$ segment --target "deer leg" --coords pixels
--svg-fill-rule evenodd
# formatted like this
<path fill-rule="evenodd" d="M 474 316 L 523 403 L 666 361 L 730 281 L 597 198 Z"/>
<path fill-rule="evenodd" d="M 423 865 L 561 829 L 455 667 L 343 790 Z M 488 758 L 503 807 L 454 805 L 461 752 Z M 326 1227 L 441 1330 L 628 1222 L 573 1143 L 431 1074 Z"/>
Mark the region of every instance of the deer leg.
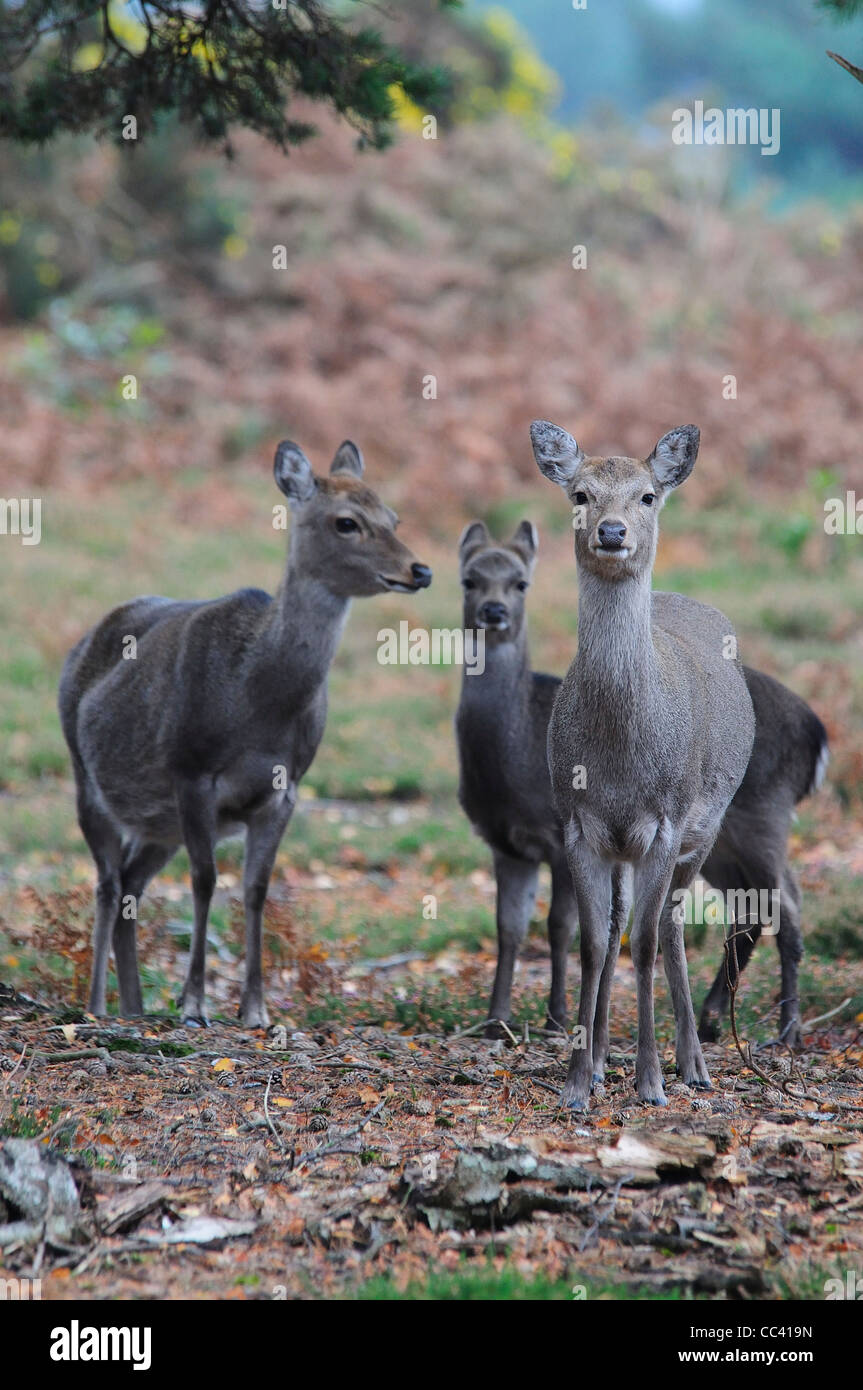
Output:
<path fill-rule="evenodd" d="M 549 1031 L 566 1033 L 568 1029 L 568 1014 L 566 996 L 566 976 L 569 946 L 577 919 L 576 901 L 569 866 L 564 858 L 553 860 L 551 866 L 552 887 L 550 907 L 547 926 L 551 959 L 551 980 L 546 1027 Z"/>
<path fill-rule="evenodd" d="M 670 892 L 663 906 L 659 929 L 663 963 L 670 991 L 676 1024 L 676 1054 L 678 1071 L 684 1083 L 702 1090 L 713 1089 L 698 1038 L 688 976 L 684 937 L 683 908 L 676 898 L 678 892 L 689 888 L 696 877 L 702 861 L 709 847 L 709 841 L 701 852 L 684 864 L 677 864 L 673 874 Z"/>
<path fill-rule="evenodd" d="M 627 926 L 631 902 L 631 886 L 628 866 L 618 865 L 612 870 L 612 898 L 608 947 L 599 986 L 593 1032 L 593 1072 L 592 1081 L 594 1085 L 603 1083 L 609 1048 L 609 1014 L 614 975 L 620 948 L 621 938 Z"/>
<path fill-rule="evenodd" d="M 247 836 L 244 871 L 245 953 L 245 976 L 239 1012 L 244 1024 L 250 1028 L 266 1028 L 270 1024 L 263 993 L 261 953 L 263 911 L 270 879 L 278 848 L 294 808 L 295 796 L 286 794 L 275 811 L 271 805 L 247 822 Z"/>
<path fill-rule="evenodd" d="M 205 1027 L 208 1022 L 204 1008 L 206 940 L 209 909 L 216 882 L 216 869 L 214 857 L 215 831 L 213 808 L 205 788 L 193 783 L 185 783 L 177 795 L 184 841 L 189 854 L 194 904 L 194 922 L 189 964 L 186 980 L 179 1000 L 184 1022 Z"/>
<path fill-rule="evenodd" d="M 122 1017 L 134 1017 L 144 1013 L 138 965 L 136 935 L 139 900 L 147 884 L 172 856 L 177 847 L 151 843 L 138 846 L 128 857 L 122 868 L 120 904 L 113 930 L 113 945 L 120 1000 L 120 1013 Z"/>
<path fill-rule="evenodd" d="M 790 865 L 786 864 L 783 872 L 779 907 L 778 944 L 781 968 L 781 993 L 779 1041 L 795 1049 L 803 1048 L 799 1009 L 798 968 L 802 952 L 802 936 L 800 922 L 800 890 Z"/>
<path fill-rule="evenodd" d="M 120 904 L 122 845 L 121 837 L 112 819 L 101 810 L 90 794 L 87 785 L 79 777 L 77 804 L 79 824 L 95 861 L 97 870 L 97 886 L 95 892 L 95 919 L 93 937 L 93 950 L 88 1008 L 93 1015 L 102 1016 L 107 1013 L 106 996 L 107 973 L 112 932 Z"/>
<path fill-rule="evenodd" d="M 728 1012 L 730 1000 L 729 976 L 736 983 L 745 967 L 761 934 L 761 924 L 757 913 L 753 916 L 746 906 L 736 912 L 734 921 L 728 924 L 726 938 L 734 937 L 733 948 L 730 943 L 701 1009 L 698 1032 L 701 1041 L 716 1042 L 720 1035 L 720 1020 Z M 702 874 L 714 888 L 725 894 L 734 893 L 740 902 L 747 902 L 740 895 L 749 891 L 751 883 L 766 882 L 772 878 L 772 871 L 763 869 L 751 880 L 739 863 L 725 861 L 714 863 L 711 855 L 703 866 Z"/>
<path fill-rule="evenodd" d="M 511 989 L 518 950 L 527 933 L 535 901 L 539 865 L 496 851 L 494 857 L 497 891 L 496 917 L 498 944 L 498 958 L 485 1033 L 486 1037 L 499 1037 L 505 1034 L 498 1021 L 508 1022 L 511 1015 Z"/>
<path fill-rule="evenodd" d="M 578 1013 L 578 1025 L 561 1102 L 576 1112 L 587 1109 L 593 1074 L 593 1033 L 600 982 L 608 950 L 611 897 L 611 868 L 597 857 L 580 839 L 570 839 L 568 846 L 569 863 L 577 900 L 580 935 L 581 976 Z"/>
<path fill-rule="evenodd" d="M 655 1037 L 654 1010 L 654 972 L 657 950 L 660 917 L 670 888 L 678 853 L 678 846 L 674 845 L 670 852 L 656 845 L 634 868 L 634 896 L 635 908 L 631 940 L 631 952 L 636 974 L 638 1010 L 638 1036 L 636 1060 L 636 1088 L 640 1099 L 649 1104 L 663 1106 L 667 1104 Z"/>

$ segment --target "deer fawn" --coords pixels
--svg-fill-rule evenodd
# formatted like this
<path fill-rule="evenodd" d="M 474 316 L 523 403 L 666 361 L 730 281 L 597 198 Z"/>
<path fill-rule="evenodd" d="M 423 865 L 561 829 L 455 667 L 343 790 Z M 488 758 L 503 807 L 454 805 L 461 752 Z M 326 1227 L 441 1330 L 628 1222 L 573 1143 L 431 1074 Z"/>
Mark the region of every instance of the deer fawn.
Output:
<path fill-rule="evenodd" d="M 247 1027 L 268 1026 L 261 976 L 262 913 L 277 849 L 294 807 L 298 783 L 311 763 L 325 728 L 328 674 L 352 598 L 390 591 L 414 592 L 431 584 L 431 573 L 394 534 L 397 518 L 362 481 L 363 463 L 359 449 L 348 440 L 337 449 L 328 478 L 317 477 L 301 448 L 283 440 L 275 454 L 274 477 L 293 514 L 286 569 L 276 596 L 251 588 L 206 603 L 144 596 L 113 610 L 70 651 L 62 673 L 59 702 L 62 725 L 74 765 L 79 823 L 96 862 L 98 877 L 89 1011 L 105 1014 L 108 955 L 113 941 L 122 1015 L 139 1015 L 143 1008 L 137 961 L 134 907 L 146 884 L 183 843 L 189 853 L 194 900 L 194 924 L 190 961 L 181 1003 L 185 1019 L 204 1023 L 206 920 L 216 879 L 214 847 L 221 838 L 246 828 L 244 895 L 246 962 L 240 1013 Z"/>
<path fill-rule="evenodd" d="M 550 771 L 578 906 L 582 971 L 578 1019 L 585 1046 L 573 1048 L 563 1098 L 572 1109 L 585 1110 L 593 1080 L 593 1037 L 598 1001 L 613 964 L 609 947 L 613 866 L 630 867 L 635 905 L 630 947 L 636 972 L 638 1011 L 636 1082 L 639 1098 L 654 1105 L 666 1104 L 654 1030 L 653 971 L 659 942 L 675 1011 L 677 1064 L 684 1083 L 706 1090 L 711 1084 L 697 1035 L 688 982 L 681 915 L 672 907 L 675 892 L 690 887 L 716 839 L 725 812 L 747 769 L 756 728 L 752 704 L 736 654 L 736 640 L 729 621 L 717 610 L 678 594 L 651 594 L 658 513 L 669 491 L 686 481 L 698 455 L 699 431 L 691 424 L 666 433 L 646 459 L 587 457 L 568 432 L 544 420 L 530 426 L 534 454 L 542 472 L 566 491 L 575 508 L 575 549 L 579 581 L 579 648 L 554 705 L 549 730 Z"/>
<path fill-rule="evenodd" d="M 466 629 L 485 628 L 485 671 L 463 678 L 456 725 L 460 770 L 460 802 L 476 830 L 492 849 L 497 887 L 498 962 L 490 1004 L 486 1036 L 500 1036 L 511 1015 L 511 987 L 515 960 L 531 919 L 540 862 L 551 868 L 551 903 L 547 922 L 552 964 L 547 1027 L 568 1030 L 565 980 L 568 945 L 577 916 L 560 819 L 555 807 L 547 758 L 547 730 L 560 678 L 531 671 L 527 645 L 526 593 L 532 578 L 538 547 L 536 527 L 524 520 L 508 542 L 494 543 L 482 521 L 468 524 L 458 544 Z M 794 806 L 819 785 L 828 759 L 826 730 L 806 702 L 770 676 L 745 666 L 743 672 L 755 712 L 755 738 L 747 771 L 727 810 L 716 841 L 700 870 L 702 877 L 719 890 L 779 892 L 778 944 L 781 964 L 780 1040 L 795 1048 L 800 1042 L 797 972 L 802 945 L 798 889 L 786 852 Z M 698 1034 L 703 1041 L 715 1041 L 730 996 L 724 960 L 702 1008 Z M 609 969 L 602 978 L 609 992 L 628 907 L 620 869 L 613 870 Z M 761 931 L 760 913 L 745 911 L 734 922 L 738 969 L 742 971 Z M 593 1049 L 593 1075 L 603 1078 L 608 1046 L 608 998 L 601 990 L 596 1009 Z"/>

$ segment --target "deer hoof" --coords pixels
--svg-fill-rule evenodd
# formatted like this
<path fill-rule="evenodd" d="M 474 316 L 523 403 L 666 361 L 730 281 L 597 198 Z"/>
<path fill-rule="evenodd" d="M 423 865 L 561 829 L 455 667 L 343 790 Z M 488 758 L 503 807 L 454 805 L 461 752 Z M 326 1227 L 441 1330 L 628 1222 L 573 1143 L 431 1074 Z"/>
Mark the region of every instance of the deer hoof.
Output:
<path fill-rule="evenodd" d="M 584 1085 L 577 1080 L 567 1079 L 561 1095 L 561 1104 L 575 1113 L 585 1113 L 589 1107 L 589 1093 L 584 1089 Z"/>
<path fill-rule="evenodd" d="M 574 1113 L 585 1113 L 589 1107 L 589 1103 L 588 1099 L 580 1096 L 573 1096 L 568 1099 L 565 1090 L 561 1097 L 561 1104 Z"/>
<path fill-rule="evenodd" d="M 648 1105 L 664 1107 L 668 1104 L 665 1092 L 665 1083 L 661 1076 L 647 1068 L 642 1079 L 636 1081 L 636 1087 L 639 1100 Z"/>

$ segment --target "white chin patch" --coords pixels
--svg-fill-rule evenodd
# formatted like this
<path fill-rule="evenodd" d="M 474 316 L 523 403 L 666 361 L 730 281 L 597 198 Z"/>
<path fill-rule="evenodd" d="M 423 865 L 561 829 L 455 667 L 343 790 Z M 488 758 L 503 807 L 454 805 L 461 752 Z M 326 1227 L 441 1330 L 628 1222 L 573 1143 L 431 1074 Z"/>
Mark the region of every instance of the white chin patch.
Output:
<path fill-rule="evenodd" d="M 627 558 L 631 553 L 630 547 L 623 547 L 613 550 L 597 547 L 594 553 L 605 558 L 614 560 Z"/>

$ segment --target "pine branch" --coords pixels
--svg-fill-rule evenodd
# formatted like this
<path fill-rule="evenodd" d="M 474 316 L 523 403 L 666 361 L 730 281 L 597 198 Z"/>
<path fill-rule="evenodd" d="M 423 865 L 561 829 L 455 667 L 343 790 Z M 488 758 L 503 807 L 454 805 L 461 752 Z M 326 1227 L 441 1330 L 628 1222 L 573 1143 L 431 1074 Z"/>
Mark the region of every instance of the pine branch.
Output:
<path fill-rule="evenodd" d="M 414 101 L 426 106 L 445 98 L 449 76 L 439 68 L 412 63 L 374 28 L 358 28 L 326 10 L 320 0 L 284 0 L 280 10 L 267 0 L 140 0 L 132 11 L 112 0 L 38 0 L 23 7 L 0 0 L 0 137 L 23 143 L 45 143 L 64 133 L 87 133 L 122 141 L 124 118 L 135 116 L 138 138 L 145 137 L 162 114 L 175 113 L 204 141 L 226 143 L 236 127 L 252 128 L 284 150 L 315 133 L 311 123 L 291 116 L 291 101 L 302 96 L 330 106 L 355 128 L 362 143 L 380 149 L 392 139 L 394 112 L 393 89 L 399 87 Z"/>

